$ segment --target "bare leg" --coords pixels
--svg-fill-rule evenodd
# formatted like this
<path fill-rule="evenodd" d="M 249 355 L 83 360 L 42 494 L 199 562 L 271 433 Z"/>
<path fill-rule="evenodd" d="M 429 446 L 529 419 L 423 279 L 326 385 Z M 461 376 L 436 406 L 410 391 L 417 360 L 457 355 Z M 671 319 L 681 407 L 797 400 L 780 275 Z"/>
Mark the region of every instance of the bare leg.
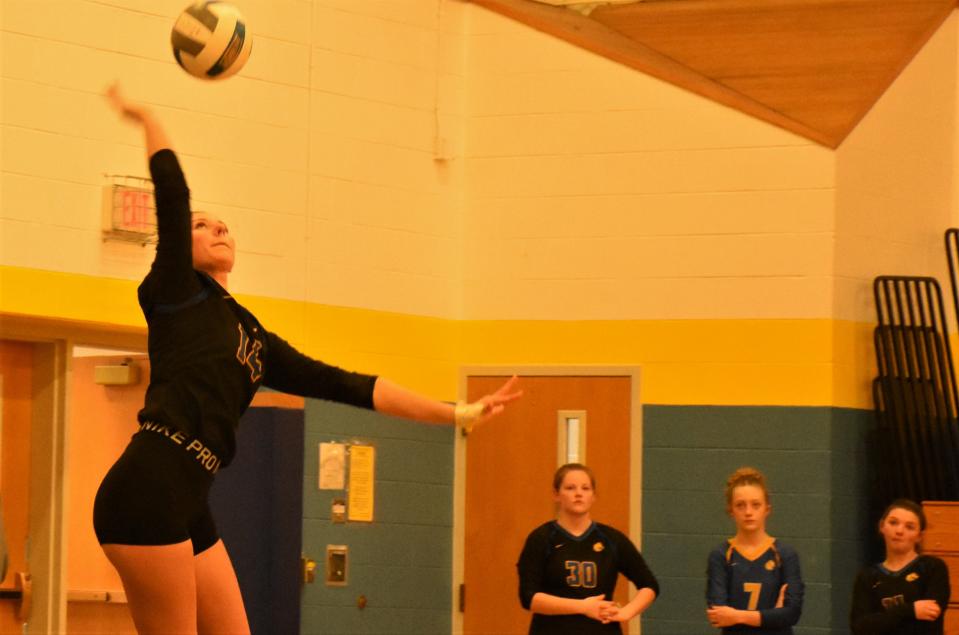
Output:
<path fill-rule="evenodd" d="M 102 546 L 107 557 L 117 570 L 121 578 L 135 626 L 139 635 L 197 635 L 197 598 L 192 547 L 190 540 L 172 545 L 152 546 L 108 544 Z"/>
<path fill-rule="evenodd" d="M 250 635 L 250 630 L 242 598 L 234 569 L 221 539 L 216 544 L 195 556 L 197 599 L 197 622 L 199 635 Z"/>

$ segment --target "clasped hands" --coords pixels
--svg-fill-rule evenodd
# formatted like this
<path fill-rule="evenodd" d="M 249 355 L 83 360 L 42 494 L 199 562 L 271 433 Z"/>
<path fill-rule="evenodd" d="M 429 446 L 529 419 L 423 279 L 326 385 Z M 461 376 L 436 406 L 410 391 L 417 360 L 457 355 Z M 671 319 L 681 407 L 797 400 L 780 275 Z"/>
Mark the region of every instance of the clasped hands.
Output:
<path fill-rule="evenodd" d="M 621 605 L 614 601 L 605 600 L 605 594 L 601 594 L 584 599 L 584 609 L 583 614 L 604 624 L 612 622 L 618 622 L 627 621 L 630 617 L 621 612 Z"/>

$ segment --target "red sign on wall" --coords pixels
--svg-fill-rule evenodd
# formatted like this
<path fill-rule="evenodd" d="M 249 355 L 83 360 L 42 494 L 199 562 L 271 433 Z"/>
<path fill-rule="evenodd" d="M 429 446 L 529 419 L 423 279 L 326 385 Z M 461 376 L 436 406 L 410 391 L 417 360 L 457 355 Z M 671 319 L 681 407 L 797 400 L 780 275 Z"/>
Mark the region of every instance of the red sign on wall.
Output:
<path fill-rule="evenodd" d="M 128 189 L 120 187 L 118 191 L 120 207 L 120 212 L 115 219 L 115 225 L 114 229 L 123 231 L 144 232 L 152 231 L 151 213 L 152 209 L 152 192 L 134 189 Z"/>

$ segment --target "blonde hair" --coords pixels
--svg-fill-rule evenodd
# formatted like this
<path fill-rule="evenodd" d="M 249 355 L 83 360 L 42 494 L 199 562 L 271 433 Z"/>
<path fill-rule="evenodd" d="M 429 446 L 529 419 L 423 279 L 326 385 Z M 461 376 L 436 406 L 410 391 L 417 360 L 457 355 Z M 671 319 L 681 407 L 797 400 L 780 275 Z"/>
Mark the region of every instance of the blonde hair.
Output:
<path fill-rule="evenodd" d="M 759 470 L 752 467 L 745 466 L 739 468 L 728 477 L 726 483 L 725 495 L 727 508 L 731 508 L 734 489 L 741 486 L 752 485 L 759 487 L 763 492 L 767 504 L 771 503 L 765 477 Z"/>

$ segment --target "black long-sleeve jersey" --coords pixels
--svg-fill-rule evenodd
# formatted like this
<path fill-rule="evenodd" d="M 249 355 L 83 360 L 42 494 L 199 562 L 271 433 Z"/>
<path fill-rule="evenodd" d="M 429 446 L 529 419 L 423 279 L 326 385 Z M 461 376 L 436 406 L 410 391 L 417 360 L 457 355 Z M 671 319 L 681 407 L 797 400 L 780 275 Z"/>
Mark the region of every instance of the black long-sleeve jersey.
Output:
<path fill-rule="evenodd" d="M 854 635 L 942 635 L 944 631 L 944 616 L 950 594 L 949 571 L 944 561 L 933 556 L 921 555 L 899 571 L 890 572 L 879 563 L 865 567 L 860 571 L 855 581 L 850 618 L 850 625 Z M 919 620 L 915 617 L 914 602 L 924 599 L 935 600 L 943 611 L 936 621 Z"/>
<path fill-rule="evenodd" d="M 148 323 L 148 350 L 152 370 L 143 408 L 137 420 L 168 425 L 200 439 L 227 465 L 235 454 L 235 432 L 238 421 L 261 384 L 287 393 L 335 401 L 372 409 L 375 376 L 352 373 L 311 359 L 265 328 L 210 276 L 193 268 L 191 214 L 188 188 L 175 153 L 162 149 L 149 159 L 155 189 L 158 229 L 157 251 L 151 270 L 138 288 L 139 303 Z"/>
<path fill-rule="evenodd" d="M 581 536 L 573 536 L 554 521 L 549 521 L 535 529 L 527 538 L 517 564 L 519 576 L 519 597 L 523 608 L 529 609 L 534 595 L 540 592 L 564 598 L 583 599 L 601 594 L 608 600 L 612 600 L 618 574 L 622 573 L 639 588 L 651 588 L 658 596 L 659 590 L 658 582 L 629 538 L 613 527 L 594 522 Z M 534 613 L 529 630 L 530 635 L 579 635 L 621 633 L 621 625 L 617 622 L 605 624 L 582 615 L 547 615 Z"/>

